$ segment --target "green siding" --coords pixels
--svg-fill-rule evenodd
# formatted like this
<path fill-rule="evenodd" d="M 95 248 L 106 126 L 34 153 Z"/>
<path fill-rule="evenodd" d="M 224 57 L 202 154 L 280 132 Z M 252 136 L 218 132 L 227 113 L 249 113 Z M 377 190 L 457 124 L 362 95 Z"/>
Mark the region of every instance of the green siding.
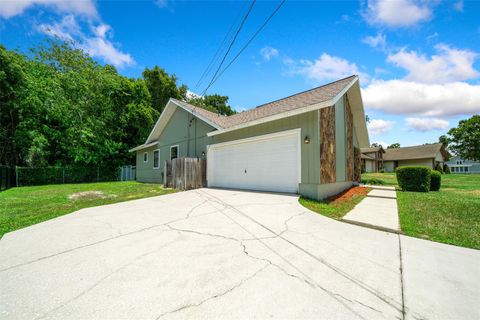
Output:
<path fill-rule="evenodd" d="M 335 133 L 336 153 L 335 157 L 336 161 L 336 182 L 346 182 L 346 148 L 347 144 L 346 137 L 345 114 L 345 108 L 344 99 L 340 99 L 335 106 Z"/>
<path fill-rule="evenodd" d="M 213 127 L 195 117 L 181 108 L 177 108 L 160 136 L 158 140 L 158 146 L 137 151 L 137 157 L 136 161 L 137 169 L 137 181 L 146 182 L 163 183 L 163 178 L 164 164 L 166 160 L 170 159 L 170 146 L 179 145 L 178 157 L 203 157 L 202 152 L 206 152 L 206 147 L 210 142 L 211 138 L 207 137 L 207 133 L 215 129 Z M 160 148 L 160 169 L 153 169 L 153 151 Z M 146 150 L 149 155 L 149 159 L 148 163 L 143 163 L 143 154 Z"/>
<path fill-rule="evenodd" d="M 212 143 L 220 143 L 272 133 L 301 128 L 301 179 L 302 183 L 319 183 L 319 170 L 320 166 L 319 149 L 319 145 L 318 110 L 310 112 L 257 125 L 214 136 Z M 309 144 L 302 143 L 306 135 L 311 139 Z"/>
<path fill-rule="evenodd" d="M 320 179 L 320 114 L 319 110 L 314 111 L 277 120 L 209 137 L 207 133 L 214 130 L 214 128 L 180 108 L 175 111 L 160 137 L 159 146 L 137 151 L 137 181 L 161 183 L 163 174 L 165 160 L 170 159 L 170 146 L 179 144 L 179 157 L 202 157 L 202 152 L 206 152 L 206 145 L 225 142 L 300 128 L 301 130 L 301 183 L 299 187 L 299 193 L 304 196 L 316 199 L 322 199 L 340 192 L 352 185 L 352 181 L 346 181 L 346 158 L 345 103 L 343 98 L 335 105 L 336 145 L 336 167 L 337 183 L 321 184 Z M 154 149 L 160 149 L 160 169 L 153 169 L 153 153 Z M 149 155 L 149 163 L 143 163 L 143 154 L 146 150 Z M 358 147 L 358 141 L 354 130 L 354 145 Z M 310 139 L 310 143 L 306 145 L 303 141 L 307 135 Z"/>

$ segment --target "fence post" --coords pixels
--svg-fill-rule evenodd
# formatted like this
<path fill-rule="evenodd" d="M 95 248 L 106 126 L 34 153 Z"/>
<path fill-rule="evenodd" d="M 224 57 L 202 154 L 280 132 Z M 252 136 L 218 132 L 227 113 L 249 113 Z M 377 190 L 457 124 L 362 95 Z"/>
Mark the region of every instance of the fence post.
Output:
<path fill-rule="evenodd" d="M 16 181 L 16 186 L 19 187 L 18 171 L 18 166 L 15 166 Z"/>
<path fill-rule="evenodd" d="M 99 182 L 99 168 L 97 165 L 97 182 Z"/>
<path fill-rule="evenodd" d="M 65 184 L 65 169 L 66 168 L 62 167 L 62 183 Z"/>

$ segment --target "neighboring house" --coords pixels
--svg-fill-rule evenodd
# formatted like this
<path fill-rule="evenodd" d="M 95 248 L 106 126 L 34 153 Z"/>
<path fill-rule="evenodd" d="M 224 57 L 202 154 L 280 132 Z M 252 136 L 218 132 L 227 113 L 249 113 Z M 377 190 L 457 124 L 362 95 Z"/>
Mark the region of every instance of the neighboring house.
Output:
<path fill-rule="evenodd" d="M 359 180 L 360 170 L 360 153 L 359 148 L 369 146 L 369 141 L 359 83 L 357 76 L 352 76 L 341 80 L 250 109 L 230 116 L 223 116 L 175 99 L 170 99 L 144 144 L 130 150 L 136 153 L 137 181 L 163 183 L 164 160 L 180 157 L 202 157 L 207 159 L 207 182 L 209 187 L 215 187 L 296 193 L 310 198 L 321 199 L 340 192 L 351 186 L 355 180 Z"/>
<path fill-rule="evenodd" d="M 455 156 L 445 163 L 449 167 L 452 174 L 464 173 L 468 174 L 469 173 L 480 173 L 480 161 L 473 161 Z"/>
<path fill-rule="evenodd" d="M 426 166 L 434 169 L 438 162 L 443 168 L 443 163 L 449 160 L 449 154 L 441 143 L 437 143 L 433 144 L 429 144 L 409 147 L 395 148 L 387 148 L 383 157 L 385 172 L 394 172 L 397 167 L 402 166 Z"/>
<path fill-rule="evenodd" d="M 365 172 L 369 173 L 374 172 L 379 172 L 383 170 L 383 155 L 386 151 L 381 147 L 375 147 L 361 148 L 361 152 L 362 166 Z"/>

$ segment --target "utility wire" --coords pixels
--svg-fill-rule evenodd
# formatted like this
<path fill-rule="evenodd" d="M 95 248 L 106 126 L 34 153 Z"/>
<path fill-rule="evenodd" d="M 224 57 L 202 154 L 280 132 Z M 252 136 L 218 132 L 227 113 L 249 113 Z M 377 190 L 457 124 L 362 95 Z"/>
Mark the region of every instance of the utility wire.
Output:
<path fill-rule="evenodd" d="M 203 81 L 204 78 L 209 74 L 220 55 L 221 52 L 225 47 L 227 43 L 228 38 L 229 38 L 233 31 L 235 26 L 239 20 L 240 16 L 240 14 L 246 6 L 246 4 L 249 2 L 245 2 L 245 6 L 239 11 L 235 18 L 233 23 L 228 31 L 225 35 L 221 43 L 217 49 L 214 55 L 205 69 L 195 86 L 195 91 L 200 86 Z"/>
<path fill-rule="evenodd" d="M 263 29 L 273 17 L 276 14 L 286 1 L 287 0 L 282 0 L 272 13 L 265 21 L 255 33 L 249 40 L 228 64 L 218 75 L 216 78 L 214 78 L 210 85 L 210 86 L 214 84 L 219 77 L 232 65 L 241 54 L 250 44 L 254 39 Z"/>
<path fill-rule="evenodd" d="M 218 67 L 211 80 L 209 84 L 203 92 L 202 95 L 203 97 L 213 83 L 218 73 L 226 59 L 238 36 L 238 35 L 243 27 L 245 22 L 250 14 L 256 1 L 257 0 L 253 0 L 249 8 L 240 25 L 236 32 L 234 37 L 231 42 L 226 53 L 224 55 Z"/>

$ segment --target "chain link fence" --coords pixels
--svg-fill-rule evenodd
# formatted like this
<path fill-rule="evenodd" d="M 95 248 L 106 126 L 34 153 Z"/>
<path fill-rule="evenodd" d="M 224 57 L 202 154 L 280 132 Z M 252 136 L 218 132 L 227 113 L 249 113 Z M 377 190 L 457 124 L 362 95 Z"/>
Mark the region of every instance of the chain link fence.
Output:
<path fill-rule="evenodd" d="M 2 191 L 10 188 L 15 186 L 15 169 L 11 167 L 2 165 L 0 165 L 0 191 Z"/>
<path fill-rule="evenodd" d="M 80 183 L 96 182 L 115 181 L 120 180 L 120 168 L 116 167 L 102 167 L 96 166 L 88 167 L 67 166 L 63 167 L 16 167 L 16 183 L 17 187 L 24 186 L 42 185 L 51 184 Z"/>

